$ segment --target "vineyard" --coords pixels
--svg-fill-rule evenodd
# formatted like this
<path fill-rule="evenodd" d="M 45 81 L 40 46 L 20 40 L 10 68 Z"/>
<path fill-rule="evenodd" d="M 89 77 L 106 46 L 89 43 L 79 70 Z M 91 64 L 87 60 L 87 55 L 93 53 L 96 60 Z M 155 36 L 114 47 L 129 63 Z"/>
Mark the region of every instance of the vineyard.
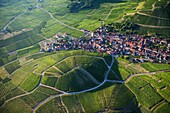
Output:
<path fill-rule="evenodd" d="M 71 1 L 81 6 L 81 2 L 66 0 L 0 0 L 0 85 L 0 113 L 86 113 L 119 113 L 130 113 L 137 112 L 148 113 L 152 112 L 157 113 L 169 113 L 170 109 L 170 65 L 165 63 L 154 63 L 148 62 L 138 63 L 132 62 L 121 56 L 110 55 L 102 52 L 93 52 L 90 50 L 85 51 L 83 47 L 82 51 L 77 47 L 73 50 L 61 49 L 61 51 L 45 52 L 42 48 L 43 44 L 48 45 L 46 42 L 53 44 L 60 38 L 62 43 L 70 43 L 64 38 L 71 38 L 74 44 L 74 39 L 79 38 L 83 40 L 90 40 L 91 32 L 99 32 L 95 30 L 104 24 L 106 32 L 100 31 L 98 38 L 107 39 L 105 36 L 112 37 L 108 27 L 114 28 L 113 31 L 116 38 L 119 34 L 124 39 L 130 37 L 132 38 L 137 37 L 155 36 L 156 39 L 159 34 L 163 38 L 167 38 L 166 42 L 169 43 L 168 36 L 170 36 L 170 2 L 167 0 L 93 0 L 91 5 L 89 0 L 82 1 L 89 1 L 84 8 L 72 12 L 69 8 Z M 135 25 L 137 28 L 133 31 L 131 28 L 126 31 L 120 27 L 126 28 L 126 21 L 131 26 Z M 107 43 L 104 48 L 109 49 L 107 52 L 112 51 L 107 47 L 115 45 L 106 39 L 102 43 Z M 118 48 L 125 45 L 123 41 Z M 127 33 L 125 36 L 120 33 Z M 132 35 L 131 32 L 138 33 Z M 118 47 L 112 47 L 113 50 Z M 65 33 L 68 36 L 64 37 Z M 108 35 L 102 35 L 106 33 Z"/>
<path fill-rule="evenodd" d="M 72 51 L 61 51 L 56 53 L 50 54 L 45 54 L 38 58 L 30 57 L 23 65 L 18 61 L 9 64 L 0 68 L 0 79 L 1 83 L 0 88 L 1 91 L 0 96 L 0 112 L 4 113 L 19 112 L 29 113 L 30 112 L 43 112 L 41 111 L 49 112 L 47 111 L 54 112 L 101 112 L 122 112 L 126 111 L 131 112 L 159 111 L 167 111 L 169 108 L 169 100 L 170 102 L 169 93 L 169 72 L 163 72 L 165 71 L 169 71 L 169 65 L 163 64 L 152 64 L 148 63 L 138 64 L 131 63 L 125 59 L 119 58 L 113 58 L 109 55 L 104 54 L 100 53 L 93 53 L 85 51 L 76 50 Z M 23 107 L 27 109 L 23 109 Z M 162 68 L 155 68 L 160 67 Z"/>

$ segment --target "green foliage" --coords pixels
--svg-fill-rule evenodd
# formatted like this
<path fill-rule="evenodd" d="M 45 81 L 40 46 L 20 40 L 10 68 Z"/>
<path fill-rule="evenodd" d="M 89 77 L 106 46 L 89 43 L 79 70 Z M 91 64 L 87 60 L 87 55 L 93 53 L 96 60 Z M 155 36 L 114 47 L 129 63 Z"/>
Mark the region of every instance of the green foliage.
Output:
<path fill-rule="evenodd" d="M 108 64 L 112 59 L 100 53 L 92 53 L 84 51 L 75 51 L 62 51 L 52 54 L 48 54 L 44 55 L 40 58 L 36 58 L 24 65 L 14 72 L 7 78 L 1 80 L 0 85 L 0 102 L 3 104 L 5 100 L 7 100 L 25 93 L 23 90 L 28 91 L 32 91 L 39 83 L 40 80 L 41 84 L 45 84 L 46 86 L 41 85 L 31 93 L 27 95 L 17 98 L 22 101 L 23 106 L 27 107 L 27 105 L 30 107 L 25 109 L 32 109 L 39 103 L 45 100 L 46 98 L 55 96 L 57 98 L 53 98 L 42 105 L 36 112 L 48 111 L 53 112 L 65 112 L 67 108 L 68 112 L 98 112 L 102 111 L 107 110 L 111 112 L 117 112 L 117 109 L 122 112 L 127 110 L 131 112 L 139 112 L 137 105 L 139 102 L 141 111 L 152 111 L 161 111 L 168 109 L 169 105 L 164 105 L 165 102 L 169 102 L 170 84 L 169 72 L 161 73 L 161 72 L 151 76 L 145 75 L 140 76 L 136 77 L 132 77 L 126 84 L 127 85 L 122 84 L 106 83 L 100 87 L 92 91 L 84 93 L 72 95 L 64 95 L 58 98 L 57 96 L 62 95 L 62 93 L 58 92 L 57 89 L 64 91 L 72 92 L 76 92 L 80 91 L 94 87 L 103 82 L 106 72 L 108 68 L 102 59 L 96 58 L 96 56 L 107 59 Z M 130 63 L 126 60 L 121 58 L 116 58 L 112 70 L 109 75 L 111 79 L 118 80 L 115 76 L 113 70 L 116 73 L 120 73 L 119 77 L 126 78 L 128 74 L 133 73 L 138 73 L 143 72 L 142 69 L 137 70 L 140 65 Z M 7 113 L 6 106 L 13 110 L 8 104 L 12 103 L 13 104 L 18 104 L 12 101 L 6 103 L 0 110 L 5 110 Z M 63 64 L 67 66 L 59 69 L 65 70 L 63 73 L 56 69 L 57 66 Z M 52 75 L 44 75 L 42 80 L 39 79 L 43 72 Z M 148 64 L 157 69 L 158 64 Z M 5 68 L 0 68 L 0 73 L 5 73 Z M 163 64 L 164 68 L 168 69 L 168 65 Z M 21 108 L 16 107 L 16 109 L 19 113 Z"/>
<path fill-rule="evenodd" d="M 19 98 L 21 99 L 28 105 L 32 108 L 38 103 L 34 100 L 28 95 L 24 96 Z"/>
<path fill-rule="evenodd" d="M 110 71 L 108 77 L 109 80 L 119 80 L 121 79 L 117 77 L 113 71 Z"/>
<path fill-rule="evenodd" d="M 27 105 L 22 99 L 18 98 L 14 100 L 13 100 L 6 104 L 6 106 L 2 107 L 0 110 L 1 113 L 28 113 L 32 111 L 32 108 L 31 110 L 30 106 Z"/>
<path fill-rule="evenodd" d="M 96 86 L 94 85 L 98 85 L 97 84 L 96 80 L 91 76 L 93 75 L 86 75 L 88 74 L 80 69 L 74 69 L 76 70 L 72 71 L 61 77 L 59 79 L 57 83 L 58 88 L 57 86 L 57 88 L 62 89 L 64 82 L 66 87 L 65 88 L 69 90 L 67 91 L 74 92 L 83 90 Z"/>
<path fill-rule="evenodd" d="M 24 49 L 20 50 L 16 53 L 18 53 L 18 56 L 22 56 L 29 53 L 29 49 Z"/>
<path fill-rule="evenodd" d="M 63 74 L 62 72 L 57 69 L 53 67 L 49 68 L 46 72 L 46 74 L 56 75 L 59 76 Z"/>
<path fill-rule="evenodd" d="M 37 113 L 47 112 L 54 113 L 62 113 L 66 112 L 66 110 L 62 103 L 61 104 L 61 100 L 60 97 L 56 97 L 58 98 L 53 99 L 46 103 L 41 106 L 40 107 L 37 111 Z"/>
<path fill-rule="evenodd" d="M 37 91 L 35 91 L 29 95 L 36 103 L 40 102 L 47 98 L 49 96 L 47 94 Z"/>
<path fill-rule="evenodd" d="M 76 95 L 74 96 L 75 95 L 71 96 L 65 96 L 61 97 L 61 99 L 64 104 L 67 108 L 67 110 L 71 113 L 79 112 L 83 112 L 83 109 L 81 104 L 78 99 Z"/>
<path fill-rule="evenodd" d="M 49 88 L 43 86 L 39 86 L 41 87 L 38 87 L 37 91 L 44 93 L 50 95 L 48 96 L 52 95 L 61 94 L 59 92 Z"/>
<path fill-rule="evenodd" d="M 54 77 L 50 77 L 46 76 L 44 77 L 43 78 L 43 83 L 46 85 L 50 86 L 55 87 L 56 81 L 57 83 L 58 78 Z"/>
<path fill-rule="evenodd" d="M 2 84 L 1 82 L 0 85 L 0 90 L 1 90 L 0 94 L 0 98 L 2 98 L 2 97 L 10 92 L 16 88 L 16 86 L 12 83 L 10 82 L 12 81 L 8 81 L 8 82 Z"/>
<path fill-rule="evenodd" d="M 32 54 L 36 53 L 40 51 L 40 45 L 38 44 L 34 44 L 36 45 L 32 45 L 34 46 L 29 49 L 30 54 Z"/>
<path fill-rule="evenodd" d="M 11 99 L 11 98 L 25 93 L 22 89 L 18 88 L 11 90 L 10 93 L 9 92 L 7 96 L 6 94 L 6 100 Z"/>
<path fill-rule="evenodd" d="M 149 83 L 143 80 L 138 77 L 134 77 L 130 80 L 131 81 L 126 84 L 135 95 L 137 98 L 138 102 L 142 104 L 144 106 L 149 109 L 151 109 L 157 104 L 163 100 L 163 99 L 154 89 Z"/>
<path fill-rule="evenodd" d="M 121 110 L 127 106 L 132 99 L 133 95 L 126 87 L 127 86 L 121 85 L 116 85 L 109 83 L 105 83 L 102 88 L 98 88 L 98 90 L 90 92 L 85 93 L 83 94 L 79 94 L 77 95 L 78 99 L 82 105 L 86 113 L 87 112 L 95 112 L 104 111 L 102 110 L 107 109 L 109 111 L 116 110 L 118 107 Z M 134 107 L 130 108 L 132 107 L 128 108 L 132 111 L 133 108 L 136 108 L 136 106 L 132 101 L 131 105 Z"/>
<path fill-rule="evenodd" d="M 28 92 L 34 89 L 38 84 L 40 80 L 40 75 L 39 75 L 32 73 L 30 74 L 29 74 L 27 78 L 24 80 L 20 86 L 20 87 L 26 91 L 28 91 Z"/>
<path fill-rule="evenodd" d="M 41 112 L 48 113 L 48 112 L 51 113 L 58 113 L 61 111 L 58 109 L 62 109 L 58 107 L 56 107 L 56 104 L 55 99 L 52 100 L 42 105 L 36 112 L 39 113 L 43 113 Z M 57 102 L 57 104 L 58 104 L 58 103 Z"/>
<path fill-rule="evenodd" d="M 104 77 L 108 69 L 106 65 L 103 61 L 104 60 L 99 59 L 101 60 L 98 60 L 88 65 L 85 65 L 83 68 L 92 75 L 93 75 L 93 77 L 97 80 L 101 82 L 104 80 Z"/>
<path fill-rule="evenodd" d="M 169 103 L 163 103 L 162 105 L 158 107 L 155 111 L 157 113 L 163 113 L 161 112 L 168 113 L 170 108 L 170 107 Z"/>
<path fill-rule="evenodd" d="M 33 30 L 25 32 L 24 32 L 20 34 L 14 36 L 14 37 L 6 39 L 2 41 L 0 41 L 0 47 L 4 47 L 13 43 L 21 40 L 32 36 L 35 35 L 36 32 Z"/>
<path fill-rule="evenodd" d="M 8 75 L 8 73 L 5 69 L 4 67 L 0 67 L 0 78 L 3 79 Z M 0 81 L 1 81 L 1 80 L 0 79 Z"/>
<path fill-rule="evenodd" d="M 68 6 L 68 7 L 70 11 L 70 12 L 74 12 L 78 11 L 78 10 L 86 7 L 90 7 L 92 3 L 94 0 L 69 0 L 70 2 Z"/>
<path fill-rule="evenodd" d="M 144 26 L 141 26 L 139 25 L 138 29 L 136 30 L 138 33 L 139 34 L 144 34 L 153 33 L 159 35 L 168 36 L 169 38 L 170 34 L 169 32 L 170 30 L 168 27 L 170 25 L 169 16 L 168 14 L 170 13 L 170 5 L 167 4 L 167 0 L 160 1 L 152 0 L 148 0 L 150 1 L 145 1 L 144 7 L 140 10 L 140 12 L 135 14 L 134 16 L 130 17 L 130 21 L 133 23 L 138 24 L 143 24 Z M 150 27 L 146 26 L 144 25 L 150 25 L 150 26 Z M 154 28 L 152 27 L 151 26 L 157 26 Z M 159 28 L 159 26 L 161 27 L 165 27 L 163 28 Z M 139 14 L 142 13 L 144 14 Z"/>
<path fill-rule="evenodd" d="M 165 64 L 153 63 L 147 62 L 149 63 L 142 63 L 141 66 L 147 70 L 150 71 L 155 71 L 162 70 L 166 70 L 170 69 L 170 65 L 169 64 Z"/>
<path fill-rule="evenodd" d="M 16 70 L 17 69 L 21 67 L 21 66 L 18 60 L 16 61 L 15 61 L 4 66 L 5 70 L 10 74 Z"/>

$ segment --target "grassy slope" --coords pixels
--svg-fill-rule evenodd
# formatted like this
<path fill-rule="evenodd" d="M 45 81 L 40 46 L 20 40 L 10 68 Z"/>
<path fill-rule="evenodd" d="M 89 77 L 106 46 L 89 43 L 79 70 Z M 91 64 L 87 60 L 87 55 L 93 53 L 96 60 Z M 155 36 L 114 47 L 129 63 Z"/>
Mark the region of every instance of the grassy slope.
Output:
<path fill-rule="evenodd" d="M 160 1 L 156 0 L 147 0 L 149 1 L 145 1 L 141 10 L 140 9 L 138 14 L 137 12 L 133 17 L 132 15 L 131 22 L 138 24 L 154 26 L 163 27 L 161 26 L 165 27 L 169 27 L 170 25 L 170 15 L 169 17 L 170 9 L 169 11 L 170 7 L 170 3 L 168 6 L 167 4 L 168 0 L 164 0 Z M 165 36 L 170 36 L 169 32 L 170 30 L 170 28 L 155 28 L 144 26 L 140 26 L 138 31 L 140 34 L 155 33 L 164 35 Z M 140 14 L 141 13 L 143 14 Z M 144 14 L 146 15 L 143 15 Z M 161 30 L 161 33 L 160 32 Z"/>
<path fill-rule="evenodd" d="M 45 38 L 48 38 L 54 35 L 58 32 L 62 32 L 62 33 L 66 32 L 70 35 L 77 37 L 81 36 L 84 34 L 80 31 L 74 30 L 63 25 L 57 22 L 53 19 L 51 18 L 49 14 L 37 8 L 34 9 L 29 11 L 15 19 L 8 27 L 12 32 L 19 31 L 22 29 L 31 29 L 33 28 L 34 30 L 23 32 L 21 34 L 17 35 L 5 40 L 1 41 L 0 42 L 0 66 L 17 59 L 18 57 L 22 57 L 29 54 L 26 53 L 34 54 L 32 53 L 38 52 L 37 50 L 33 52 L 30 52 L 27 47 L 31 48 L 33 46 Z M 109 23 L 115 20 L 119 20 L 124 13 L 127 12 L 133 12 L 133 7 L 138 5 L 137 4 L 136 2 L 130 3 L 132 2 L 118 2 L 115 0 L 111 0 L 96 2 L 95 3 L 92 8 L 88 9 L 84 9 L 76 13 L 69 13 L 68 9 L 67 8 L 68 3 L 67 0 L 62 0 L 52 1 L 46 0 L 38 5 L 40 6 L 51 13 L 55 18 L 64 23 L 68 25 L 79 29 L 83 28 L 84 29 L 92 30 L 92 31 L 99 27 L 101 25 L 101 21 L 98 21 L 105 19 L 109 13 L 110 10 L 114 7 L 113 11 L 111 12 L 109 18 L 104 22 Z M 0 9 L 3 12 L 0 19 L 0 24 L 1 22 L 0 28 L 1 28 L 15 16 L 22 13 L 22 12 L 26 11 L 26 8 L 29 8 L 35 5 L 37 1 L 36 0 L 32 0 L 28 2 L 22 1 L 6 1 Z M 7 54 L 8 53 L 13 51 L 16 51 L 16 54 L 12 56 Z M 122 9 L 126 9 L 127 10 L 122 10 Z M 1 38 L 3 35 L 0 36 Z M 11 9 L 13 10 L 8 10 Z"/>
<path fill-rule="evenodd" d="M 51 13 L 55 18 L 64 23 L 68 25 L 79 29 L 84 28 L 82 29 L 87 29 L 93 31 L 101 25 L 101 20 L 106 19 L 105 22 L 107 24 L 120 20 L 124 14 L 131 14 L 141 10 L 140 12 L 155 16 L 161 17 L 169 19 L 169 8 L 161 8 L 161 6 L 166 5 L 167 0 L 159 2 L 156 0 L 149 0 L 145 2 L 141 2 L 138 6 L 138 2 L 136 0 L 132 2 L 130 1 L 122 2 L 115 0 L 103 0 L 99 2 L 94 3 L 93 7 L 86 9 L 81 10 L 75 13 L 69 13 L 67 8 L 68 2 L 67 0 L 63 0 L 53 1 L 46 0 L 38 5 Z M 27 31 L 0 42 L 0 66 L 15 60 L 19 57 L 24 57 L 27 53 L 32 54 L 38 52 L 39 47 L 35 45 L 39 42 L 54 35 L 58 32 L 62 32 L 62 33 L 66 32 L 70 35 L 77 37 L 81 36 L 84 34 L 79 31 L 71 29 L 57 22 L 53 19 L 45 12 L 37 8 L 29 11 L 23 15 L 19 17 L 10 24 L 8 28 L 12 31 L 18 31 L 22 29 L 35 29 L 32 31 Z M 37 1 L 36 0 L 32 0 L 28 2 L 22 1 L 18 2 L 14 1 L 5 1 L 0 9 L 3 12 L 0 19 L 0 23 L 5 24 L 11 20 L 15 16 L 25 11 L 26 11 L 26 7 L 29 8 L 35 5 Z M 163 26 L 169 26 L 169 20 L 156 19 L 152 17 L 143 16 L 138 14 L 134 15 L 132 20 L 136 22 L 139 18 L 140 21 L 136 23 L 144 22 L 148 22 L 143 24 L 147 24 Z M 140 27 L 140 33 L 146 33 L 147 31 L 152 32 L 158 32 L 161 30 L 158 28 L 152 28 Z M 161 28 L 162 34 L 168 34 L 170 30 Z M 150 10 L 154 2 L 156 2 L 155 9 L 152 13 Z M 16 54 L 8 55 L 7 53 L 11 52 L 16 50 Z M 30 50 L 30 48 L 35 47 L 35 51 Z M 109 11 L 113 8 L 112 13 Z M 134 10 L 136 6 L 138 10 Z M 110 16 L 108 16 L 109 12 L 110 12 Z M 1 29 L 3 26 L 1 24 Z"/>
<path fill-rule="evenodd" d="M 68 52 L 51 55 L 44 57 L 44 54 L 29 57 L 28 59 L 35 59 L 30 63 L 24 65 L 20 68 L 18 66 L 16 67 L 11 63 L 5 67 L 1 67 L 0 71 L 0 75 L 2 83 L 0 83 L 0 88 L 2 92 L 0 94 L 0 104 L 4 99 L 9 99 L 20 94 L 25 93 L 20 89 L 15 86 L 19 86 L 18 85 L 26 91 L 32 90 L 36 85 L 38 83 L 39 75 L 30 74 L 34 71 L 39 74 L 40 74 L 50 66 L 54 64 L 58 61 L 67 56 L 75 54 L 83 54 L 83 52 L 72 51 L 68 53 Z M 25 43 L 28 38 L 28 46 L 32 45 L 34 42 L 36 43 L 40 41 L 34 40 L 36 34 L 40 34 L 46 37 L 50 37 L 58 31 L 66 32 L 66 31 L 70 34 L 76 32 L 57 23 L 53 20 L 47 18 L 50 16 L 37 9 L 29 12 L 22 17 L 18 18 L 19 21 L 14 21 L 10 26 L 11 29 L 15 31 L 24 28 L 30 28 L 38 26 L 43 23 L 46 26 L 40 31 L 42 32 L 37 31 L 33 33 L 28 32 L 23 34 L 17 38 L 11 38 L 2 42 L 0 50 L 3 54 L 7 52 L 24 48 L 20 43 Z M 68 102 L 74 100 L 75 104 L 79 103 L 79 106 L 83 106 L 83 107 L 86 112 L 103 110 L 106 105 L 109 110 L 116 108 L 125 107 L 130 100 L 133 95 L 129 91 L 124 85 L 121 86 L 112 84 L 110 87 L 108 86 L 96 91 L 88 93 L 77 95 L 77 97 L 71 97 L 63 98 L 58 100 L 54 99 L 52 101 L 58 104 L 59 109 L 58 113 L 64 110 L 62 106 L 61 99 L 67 107 L 65 108 L 70 108 Z M 141 108 L 144 107 L 147 109 L 160 112 L 165 110 L 169 108 L 169 81 L 165 79 L 169 73 L 165 73 L 161 74 L 155 75 L 155 78 L 148 78 L 147 76 L 136 78 L 141 80 L 140 84 L 136 84 L 133 78 L 127 85 L 134 94 L 141 105 Z M 100 26 L 100 23 L 98 15 L 102 15 L 101 18 L 102 20 L 110 10 L 112 8 L 112 4 L 108 3 L 104 3 L 99 8 L 88 10 L 83 10 L 76 14 L 67 14 L 67 10 L 64 8 L 60 8 L 66 6 L 66 1 L 56 1 L 50 2 L 45 2 L 40 5 L 46 9 L 50 11 L 56 18 L 65 23 L 72 26 L 79 28 L 83 28 L 91 30 Z M 48 89 L 38 90 L 33 93 L 33 94 L 17 99 L 6 104 L 5 108 L 0 109 L 0 111 L 11 112 L 20 112 L 21 108 L 25 107 L 24 112 L 31 112 L 30 106 L 33 107 L 38 102 L 39 102 L 47 97 L 52 94 L 56 94 L 56 92 L 48 91 L 50 92 L 43 92 Z M 118 58 L 118 63 L 113 66 L 112 70 L 114 70 L 116 74 L 118 74 L 119 78 L 125 80 L 129 74 L 137 73 L 146 71 L 146 70 L 150 71 L 168 69 L 170 68 L 167 64 L 165 67 L 161 65 L 158 66 L 162 68 L 158 68 L 157 64 L 146 64 L 151 66 L 131 64 L 126 67 L 124 66 L 130 63 Z M 127 6 L 136 6 L 136 3 L 124 2 L 126 3 L 115 4 L 115 9 L 111 14 L 111 16 L 106 20 L 106 24 L 114 20 L 120 19 L 119 15 L 121 15 L 126 11 L 133 12 L 132 8 L 127 8 Z M 45 84 L 53 87 L 57 79 L 49 78 L 45 79 Z M 5 7 L 3 7 L 4 12 L 11 13 L 12 16 L 6 16 L 0 21 L 8 21 L 16 15 L 11 12 L 7 12 Z M 55 110 L 54 105 L 50 100 L 48 107 L 43 107 L 42 109 L 47 110 Z M 5 55 L 3 58 L 0 58 L 0 63 L 3 62 L 3 64 L 8 62 Z M 158 107 L 154 108 L 155 104 L 160 101 L 162 102 L 163 98 L 163 104 L 160 104 Z M 90 105 L 91 109 L 87 109 L 89 108 L 87 103 L 91 102 L 93 99 L 94 104 Z M 12 73 L 8 80 L 3 78 L 9 74 L 7 73 Z M 21 56 L 28 52 L 21 51 L 18 52 Z M 137 94 L 142 90 L 145 92 L 149 92 L 154 95 L 146 93 Z M 107 93 L 113 91 L 113 101 L 109 98 L 112 93 Z M 17 41 L 15 40 L 19 40 L 18 44 L 14 44 L 10 42 Z M 8 8 L 11 9 L 10 7 L 21 8 L 14 6 L 19 4 L 14 4 Z M 88 53 L 84 52 L 84 54 L 90 54 L 95 56 L 98 54 Z M 79 32 L 73 35 L 80 36 Z M 36 78 L 31 81 L 32 75 Z M 57 3 L 62 7 L 56 7 Z M 122 10 L 121 8 L 125 7 L 127 10 Z M 76 19 L 73 21 L 68 21 L 73 18 Z M 111 73 L 111 79 L 115 79 Z M 15 9 L 21 11 L 25 11 L 24 7 L 22 10 Z M 127 95 L 123 92 L 120 91 L 127 91 Z M 34 83 L 34 86 L 28 84 L 30 83 Z M 49 106 L 53 106 L 54 109 L 49 108 Z M 47 17 L 43 21 L 43 16 Z M 117 92 L 116 88 L 121 88 Z M 37 14 L 41 14 L 42 15 L 37 17 Z M 4 25 L 4 22 L 1 22 L 2 26 Z M 140 94 L 145 96 L 141 98 Z M 108 101 L 111 101 L 111 104 L 108 104 Z M 81 108 L 76 111 L 82 111 Z M 149 100 L 144 102 L 143 99 Z M 18 105 L 24 106 L 19 108 Z M 33 37 L 33 41 L 29 37 Z M 146 84 L 146 88 L 142 86 Z M 119 102 L 119 100 L 123 100 L 123 102 Z M 69 109 L 71 113 L 73 109 Z M 158 84 L 161 80 L 161 85 Z M 150 98 L 154 98 L 153 99 L 149 101 Z M 120 10 L 119 14 L 116 13 Z M 116 86 L 115 90 L 112 89 Z M 154 88 L 158 89 L 157 92 Z M 25 4 L 28 6 L 31 4 Z M 98 56 L 102 56 L 99 53 Z M 19 68 L 16 72 L 15 70 L 18 68 Z M 41 97 L 38 100 L 37 97 Z M 74 104 L 73 107 L 77 107 Z M 75 23 L 80 23 L 79 25 Z M 153 81 L 156 79 L 158 81 Z M 139 85 L 139 88 L 136 86 Z M 55 4 L 55 6 L 51 6 Z M 71 65 L 67 65 L 71 67 Z M 14 73 L 11 72 L 15 71 Z"/>
<path fill-rule="evenodd" d="M 50 112 L 54 110 L 53 106 L 57 104 L 58 108 L 58 112 L 67 110 L 70 112 L 76 112 L 80 111 L 91 112 L 103 111 L 104 110 L 112 112 L 112 110 L 116 110 L 123 111 L 123 110 L 130 111 L 137 111 L 137 101 L 140 105 L 140 110 L 144 112 L 143 110 L 158 111 L 164 110 L 168 109 L 170 99 L 168 95 L 170 91 L 169 78 L 169 73 L 160 73 L 150 76 L 146 75 L 134 77 L 128 82 L 124 85 L 110 83 L 106 83 L 101 87 L 93 91 L 76 95 L 57 98 L 53 99 L 45 104 L 39 108 L 37 112 L 46 111 L 50 110 Z M 63 60 L 67 63 L 68 70 L 75 66 L 79 66 L 85 63 L 93 62 L 95 63 L 99 61 L 92 57 L 88 57 L 93 59 L 86 59 L 87 57 L 81 56 L 81 59 L 85 59 L 80 61 L 80 58 L 74 57 L 69 57 L 67 56 L 78 55 L 83 55 L 100 56 L 105 58 L 108 63 L 111 59 L 100 53 L 92 53 L 84 51 L 63 51 L 56 54 L 48 55 L 34 60 L 28 63 L 21 66 L 18 70 L 13 72 L 9 78 L 3 79 L 0 87 L 1 91 L 0 96 L 1 97 L 0 101 L 1 105 L 6 99 L 10 99 L 18 95 L 25 93 L 23 90 L 28 92 L 32 90 L 36 87 L 38 83 L 42 72 L 48 68 L 47 72 L 51 71 L 55 73 L 52 69 L 57 69 L 55 68 L 50 69 L 51 64 L 57 66 L 55 63 L 60 61 L 61 59 L 68 57 L 67 59 Z M 66 81 L 70 84 L 66 91 L 68 90 L 73 91 L 79 91 L 88 88 L 93 87 L 90 80 L 86 74 L 85 78 L 81 70 L 74 69 L 76 70 L 65 75 L 55 76 L 57 75 L 45 75 L 42 80 L 42 84 L 55 88 L 56 83 L 63 87 L 67 84 Z M 45 99 L 51 95 L 56 95 L 60 93 L 56 91 L 42 86 L 41 86 L 32 93 L 28 95 L 18 98 L 13 101 L 9 101 L 3 108 L 0 108 L 1 111 L 5 110 L 10 113 L 13 108 L 11 105 L 11 102 L 14 106 L 18 106 L 18 103 L 23 103 L 23 105 L 28 107 L 22 112 L 27 112 L 31 109 L 39 102 Z M 118 74 L 119 79 L 126 79 L 127 75 L 123 75 L 125 70 L 128 74 L 132 73 L 136 73 L 147 72 L 144 68 L 146 67 L 142 68 L 143 64 L 134 64 L 130 63 L 124 59 L 117 58 L 112 68 L 113 71 Z M 60 79 L 63 77 L 69 79 L 59 83 L 58 78 Z M 2 68 L 0 73 L 5 73 L 4 67 Z M 21 110 L 17 107 L 16 107 L 16 112 Z M 161 66 L 165 69 L 169 68 L 166 66 Z M 149 64 L 151 65 L 155 66 L 157 64 Z M 72 105 L 68 104 L 72 101 Z M 78 78 L 81 77 L 81 82 Z M 135 100 L 134 94 L 137 98 Z M 147 68 L 145 68 L 149 71 L 151 71 Z M 111 73 L 110 76 L 114 76 Z M 161 71 L 163 68 L 160 68 Z"/>

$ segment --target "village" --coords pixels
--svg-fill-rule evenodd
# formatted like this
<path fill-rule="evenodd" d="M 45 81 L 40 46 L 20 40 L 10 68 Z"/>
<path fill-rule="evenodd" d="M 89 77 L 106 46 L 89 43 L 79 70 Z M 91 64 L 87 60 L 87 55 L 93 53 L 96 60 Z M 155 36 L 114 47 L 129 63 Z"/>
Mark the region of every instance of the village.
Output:
<path fill-rule="evenodd" d="M 167 63 L 170 64 L 170 40 L 158 38 L 159 37 L 147 37 L 135 35 L 126 35 L 118 33 L 111 33 L 107 32 L 107 29 L 103 27 L 99 27 L 94 33 L 87 30 L 82 29 L 82 30 L 85 34 L 83 35 L 90 38 L 85 38 L 79 37 L 81 38 L 75 38 L 67 35 L 67 33 L 61 34 L 56 34 L 54 37 L 42 42 L 41 43 L 41 52 L 49 52 L 65 50 L 79 50 L 79 49 L 88 51 L 93 52 L 98 52 L 107 53 L 116 57 L 120 56 L 125 57 L 133 62 L 140 63 L 148 61 L 153 62 L 163 63 Z"/>

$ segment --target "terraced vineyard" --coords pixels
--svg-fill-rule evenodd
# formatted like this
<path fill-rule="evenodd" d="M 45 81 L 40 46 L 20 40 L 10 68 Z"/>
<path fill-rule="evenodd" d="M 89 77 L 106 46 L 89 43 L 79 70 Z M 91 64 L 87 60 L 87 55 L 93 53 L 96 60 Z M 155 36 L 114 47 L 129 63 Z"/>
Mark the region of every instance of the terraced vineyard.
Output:
<path fill-rule="evenodd" d="M 70 13 L 67 7 L 68 3 L 68 0 L 43 0 L 43 2 L 38 2 L 38 0 L 13 0 L 15 1 L 9 0 L 8 1 L 0 0 L 1 4 L 0 11 L 1 9 L 0 22 L 0 30 L 1 28 L 0 37 L 0 66 L 1 66 L 17 59 L 23 56 L 25 56 L 39 52 L 39 46 L 37 45 L 40 41 L 44 40 L 53 36 L 57 33 L 66 33 L 71 36 L 78 37 L 85 35 L 81 30 L 82 29 L 93 31 L 100 26 L 104 19 L 106 24 L 110 23 L 114 21 L 120 20 L 121 16 L 126 12 L 134 12 L 133 7 L 136 7 L 138 5 L 137 2 L 126 2 L 114 0 L 100 0 L 100 2 L 96 2 L 93 7 L 87 10 L 81 10 L 76 13 Z"/>
<path fill-rule="evenodd" d="M 145 3 L 142 5 L 140 10 L 132 16 L 130 20 L 134 23 L 140 26 L 139 33 L 145 33 L 145 34 L 150 32 L 151 33 L 164 34 L 165 36 L 169 36 L 170 34 L 170 4 L 169 0 L 160 0 L 162 1 L 156 0 L 148 0 L 142 3 Z M 161 32 L 161 33 L 158 32 L 162 31 Z"/>
<path fill-rule="evenodd" d="M 125 112 L 132 112 L 159 111 L 159 112 L 168 110 L 170 106 L 169 105 L 170 100 L 169 95 L 169 81 L 168 76 L 170 73 L 164 71 L 170 71 L 170 65 L 166 64 L 161 68 L 153 68 L 160 64 L 137 64 L 129 63 L 127 60 L 119 58 L 115 58 L 105 54 L 98 53 L 94 53 L 83 51 L 77 50 L 79 51 L 63 51 L 52 54 L 41 56 L 41 58 L 34 59 L 32 55 L 32 60 L 28 59 L 28 61 L 21 65 L 20 62 L 15 62 L 7 65 L 0 68 L 0 91 L 0 105 L 1 103 L 0 112 L 3 113 L 16 113 L 21 112 L 25 113 L 34 112 L 71 112 L 69 113 L 76 112 Z M 144 65 L 150 65 L 152 68 L 151 73 L 149 68 Z M 14 66 L 14 63 L 18 65 L 18 67 Z"/>
<path fill-rule="evenodd" d="M 13 0 L 15 1 L 9 0 L 7 1 L 1 0 L 1 4 L 0 11 L 1 9 L 0 28 L 1 29 L 0 36 L 0 66 L 1 66 L 17 59 L 23 56 L 32 55 L 30 54 L 38 53 L 40 48 L 38 43 L 43 40 L 47 39 L 53 36 L 57 33 L 65 33 L 65 32 L 69 35 L 76 37 L 84 36 L 84 33 L 80 30 L 83 29 L 93 31 L 97 28 L 100 27 L 102 22 L 104 21 L 106 25 L 115 22 L 121 22 L 122 18 L 128 16 L 132 15 L 131 22 L 138 24 L 140 26 L 139 33 L 143 34 L 150 33 L 155 33 L 159 34 L 161 29 L 161 33 L 167 36 L 170 32 L 169 27 L 170 23 L 169 8 L 168 0 L 160 0 L 162 1 L 154 0 L 147 0 L 146 2 L 142 1 L 139 4 L 138 0 L 131 1 L 131 0 L 124 1 L 110 0 L 100 0 L 100 2 L 95 2 L 92 8 L 81 10 L 75 13 L 70 13 L 67 7 L 68 3 L 68 0 L 59 0 L 55 1 L 47 0 L 43 0 L 43 2 L 38 2 L 38 0 Z"/>
<path fill-rule="evenodd" d="M 74 13 L 70 13 L 67 7 L 68 5 L 68 0 L 0 0 L 0 70 L 0 113 L 64 113 L 73 113 L 77 112 L 81 113 L 112 112 L 141 112 L 145 113 L 149 112 L 164 113 L 169 113 L 170 109 L 170 64 L 161 64 L 148 62 L 135 64 L 121 58 L 113 58 L 115 57 L 104 53 L 89 52 L 82 50 L 74 50 L 54 52 L 40 52 L 41 44 L 45 40 L 50 40 L 59 33 L 63 34 L 65 32 L 70 36 L 88 38 L 84 34 L 83 29 L 93 31 L 100 27 L 103 22 L 107 25 L 113 22 L 120 22 L 125 18 L 129 17 L 130 21 L 140 26 L 140 33 L 159 33 L 160 31 L 167 36 L 170 32 L 170 8 L 170 4 L 168 0 L 144 0 L 132 0 L 97 0 L 90 8 L 86 8 Z"/>

